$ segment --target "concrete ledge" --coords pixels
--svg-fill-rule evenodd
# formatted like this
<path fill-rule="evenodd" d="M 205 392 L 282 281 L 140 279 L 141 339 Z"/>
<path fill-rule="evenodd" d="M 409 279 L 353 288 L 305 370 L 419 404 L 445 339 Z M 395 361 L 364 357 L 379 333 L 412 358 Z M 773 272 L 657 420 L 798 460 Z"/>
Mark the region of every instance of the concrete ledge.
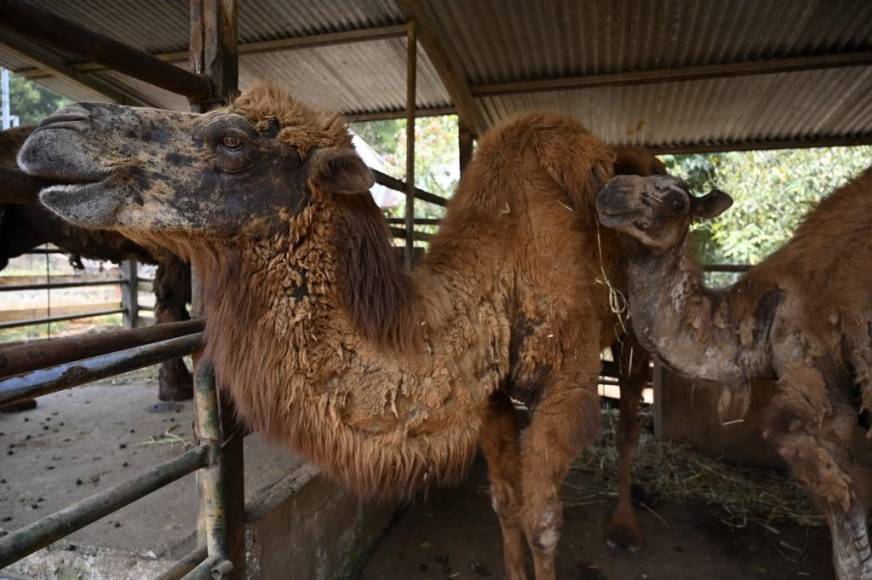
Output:
<path fill-rule="evenodd" d="M 350 577 L 385 531 L 397 509 L 395 505 L 363 501 L 328 479 L 314 466 L 306 464 L 260 495 L 246 510 L 246 539 L 248 558 L 248 579 L 326 580 Z"/>

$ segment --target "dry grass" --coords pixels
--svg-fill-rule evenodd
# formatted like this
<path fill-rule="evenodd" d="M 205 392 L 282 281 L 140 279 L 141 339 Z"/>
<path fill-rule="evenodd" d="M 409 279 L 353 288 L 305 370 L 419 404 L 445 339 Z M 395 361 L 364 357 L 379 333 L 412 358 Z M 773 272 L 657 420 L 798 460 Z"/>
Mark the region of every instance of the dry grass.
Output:
<path fill-rule="evenodd" d="M 687 445 L 655 440 L 648 429 L 644 429 L 634 460 L 633 483 L 661 499 L 683 503 L 701 503 L 718 508 L 723 514 L 722 521 L 728 526 L 739 528 L 755 523 L 777 533 L 776 525 L 780 522 L 791 522 L 805 526 L 824 525 L 823 518 L 801 488 L 784 472 L 776 470 L 733 466 L 701 455 Z M 603 409 L 603 436 L 595 445 L 576 460 L 572 469 L 591 474 L 604 485 L 605 491 L 598 494 L 579 495 L 580 490 L 570 488 L 564 489 L 567 505 L 582 505 L 600 500 L 602 496 L 617 497 L 617 450 L 615 444 L 615 429 L 618 419 L 617 410 Z M 643 415 L 643 423 L 650 423 L 650 416 Z"/>

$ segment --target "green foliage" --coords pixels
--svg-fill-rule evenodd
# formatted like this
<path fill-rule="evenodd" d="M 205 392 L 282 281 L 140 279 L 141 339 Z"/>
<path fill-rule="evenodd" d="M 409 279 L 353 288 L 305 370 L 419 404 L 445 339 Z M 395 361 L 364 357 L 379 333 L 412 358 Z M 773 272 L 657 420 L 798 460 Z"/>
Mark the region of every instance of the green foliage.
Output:
<path fill-rule="evenodd" d="M 459 179 L 458 140 L 457 116 L 421 117 L 416 120 L 415 175 L 415 182 L 418 187 L 431 193 L 444 197 L 451 197 Z M 406 126 L 405 120 L 400 119 L 352 124 L 351 129 L 372 147 L 383 159 L 387 167 L 387 173 L 398 178 L 405 180 Z M 417 201 L 415 213 L 417 217 L 442 217 L 445 209 L 429 203 Z M 403 207 L 390 210 L 392 217 L 402 217 Z M 419 227 L 420 231 L 429 231 L 433 228 Z"/>
<path fill-rule="evenodd" d="M 804 215 L 823 197 L 872 164 L 872 146 L 721 153 L 711 154 L 664 156 L 663 160 L 670 172 L 687 180 L 697 194 L 702 194 L 714 187 L 729 193 L 735 200 L 734 206 L 717 219 L 700 224 L 696 229 L 702 260 L 712 263 L 756 264 L 788 241 Z"/>
<path fill-rule="evenodd" d="M 19 121 L 21 126 L 36 124 L 46 116 L 63 106 L 69 105 L 71 101 L 52 92 L 21 76 L 11 75 L 10 84 L 10 104 L 11 114 L 19 116 Z"/>

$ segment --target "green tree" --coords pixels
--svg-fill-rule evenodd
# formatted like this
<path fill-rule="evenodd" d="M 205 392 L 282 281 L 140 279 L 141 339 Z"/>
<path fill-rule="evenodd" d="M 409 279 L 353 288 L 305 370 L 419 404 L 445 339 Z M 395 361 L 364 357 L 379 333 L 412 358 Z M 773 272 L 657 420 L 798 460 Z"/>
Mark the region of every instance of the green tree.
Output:
<path fill-rule="evenodd" d="M 702 258 L 709 262 L 727 262 L 741 264 L 756 264 L 783 245 L 791 236 L 804 215 L 823 197 L 869 166 L 872 161 L 872 146 L 719 153 L 704 155 L 663 156 L 669 172 L 686 179 L 698 195 L 716 186 L 729 193 L 735 200 L 734 206 L 717 219 L 699 224 L 697 234 Z"/>
<path fill-rule="evenodd" d="M 449 198 L 453 193 L 459 178 L 459 164 L 457 147 L 458 137 L 457 116 L 422 117 L 416 120 L 415 182 L 418 187 L 431 193 Z M 351 124 L 352 130 L 371 146 L 383 159 L 390 175 L 405 180 L 406 124 L 404 119 Z M 442 217 L 445 208 L 421 201 L 416 203 L 416 217 Z M 394 217 L 402 217 L 404 209 L 400 207 L 388 212 Z M 435 228 L 420 227 L 420 231 L 430 231 Z"/>
<path fill-rule="evenodd" d="M 10 105 L 11 115 L 18 115 L 20 125 L 34 125 L 59 108 L 73 102 L 52 92 L 21 76 L 11 74 L 10 85 Z"/>

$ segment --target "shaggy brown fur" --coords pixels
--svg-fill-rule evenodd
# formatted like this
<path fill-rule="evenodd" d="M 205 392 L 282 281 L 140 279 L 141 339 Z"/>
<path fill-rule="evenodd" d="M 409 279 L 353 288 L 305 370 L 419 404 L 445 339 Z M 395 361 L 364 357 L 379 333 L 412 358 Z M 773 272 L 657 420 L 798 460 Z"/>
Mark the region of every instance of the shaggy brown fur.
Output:
<path fill-rule="evenodd" d="M 158 322 L 189 320 L 185 304 L 190 301 L 190 269 L 169 253 L 161 250 L 158 256 L 115 232 L 88 230 L 65 222 L 41 205 L 0 204 L 0 271 L 7 266 L 9 259 L 19 256 L 45 243 L 51 243 L 71 254 L 70 260 L 74 267 L 82 268 L 81 258 L 117 262 L 128 259 L 135 259 L 143 263 L 159 264 L 154 283 L 155 300 L 155 316 Z M 185 400 L 193 398 L 192 378 L 182 359 L 174 359 L 161 364 L 159 371 L 159 400 Z M 17 168 L 16 155 L 27 138 L 33 131 L 34 127 L 20 127 L 0 132 L 0 168 Z"/>
<path fill-rule="evenodd" d="M 56 132 L 65 141 L 54 156 L 41 155 L 37 138 L 21 153 L 33 173 L 55 176 L 61 162 L 87 176 L 96 170 L 136 172 L 137 181 L 110 178 L 60 192 L 43 192 L 42 201 L 76 223 L 112 227 L 136 240 L 165 246 L 192 260 L 204 276 L 204 302 L 208 321 L 206 353 L 247 424 L 301 453 L 349 487 L 364 495 L 408 497 L 419 488 L 455 481 L 465 473 L 480 437 L 491 468 L 494 506 L 502 522 L 508 577 L 524 578 L 523 537 L 530 543 L 538 579 L 554 578 L 553 558 L 562 521 L 559 485 L 572 459 L 598 433 L 599 411 L 595 386 L 602 349 L 615 339 L 615 325 L 601 271 L 618 282 L 616 234 L 603 230 L 601 258 L 594 212 L 595 194 L 612 172 L 613 152 L 570 118 L 536 113 L 508 122 L 484 136 L 423 262 L 409 277 L 397 266 L 384 220 L 366 192 L 373 177 L 349 148 L 350 138 L 339 118 L 299 104 L 271 85 L 260 85 L 242 96 L 233 106 L 201 116 L 85 103 L 69 109 L 89 130 Z M 529 402 L 534 415 L 522 438 L 509 414 L 508 394 Z M 126 147 L 113 150 L 105 166 L 92 167 L 120 138 Z M 172 151 L 154 142 L 155 126 Z M 41 134 L 51 133 L 51 119 Z"/>
<path fill-rule="evenodd" d="M 700 271 L 688 247 L 687 228 L 693 215 L 712 216 L 727 207 L 725 194 L 711 194 L 703 198 L 691 198 L 679 183 L 667 178 L 615 178 L 598 198 L 602 221 L 628 234 L 630 297 L 633 325 L 645 344 L 668 365 L 686 374 L 745 387 L 753 379 L 777 377 L 781 392 L 772 400 L 766 437 L 828 516 L 833 538 L 835 569 L 840 578 L 872 578 L 872 551 L 867 538 L 862 474 L 851 453 L 852 432 L 858 428 L 857 412 L 870 406 L 872 387 L 872 271 L 867 267 L 872 261 L 869 226 L 872 221 L 872 167 L 822 201 L 806 218 L 788 243 L 726 290 L 709 290 L 702 285 Z M 854 385 L 861 387 L 862 398 L 855 397 Z"/>

